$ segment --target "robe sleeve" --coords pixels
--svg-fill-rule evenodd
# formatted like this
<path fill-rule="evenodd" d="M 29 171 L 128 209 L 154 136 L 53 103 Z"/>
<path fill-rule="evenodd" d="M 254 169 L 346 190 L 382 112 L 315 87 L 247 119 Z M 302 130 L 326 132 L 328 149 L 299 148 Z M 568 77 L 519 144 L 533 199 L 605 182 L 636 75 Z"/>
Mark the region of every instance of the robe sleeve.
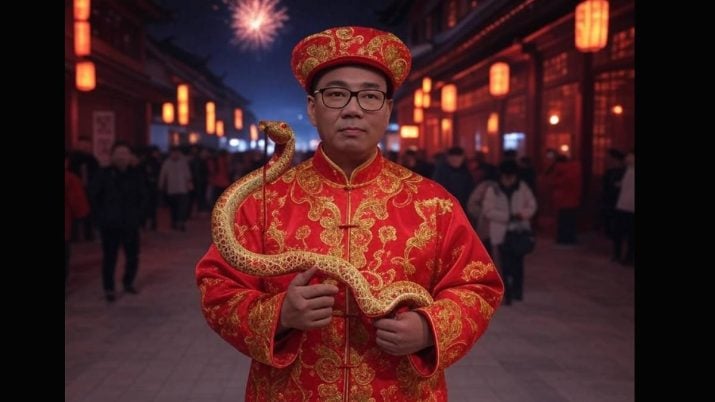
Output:
<path fill-rule="evenodd" d="M 434 339 L 434 346 L 408 356 L 412 366 L 421 376 L 428 377 L 434 374 L 439 369 L 445 369 L 467 354 L 484 332 L 503 296 L 504 286 L 495 266 L 456 200 L 452 199 L 453 213 L 445 215 L 445 219 L 438 222 L 438 232 L 443 234 L 439 242 L 437 251 L 438 267 L 432 293 L 434 300 L 433 305 L 415 310 L 426 318 Z"/>
<path fill-rule="evenodd" d="M 285 291 L 272 293 L 265 290 L 261 278 L 244 274 L 229 265 L 212 243 L 207 253 L 198 261 L 196 268 L 196 280 L 201 293 L 201 307 L 205 318 L 211 328 L 236 349 L 257 361 L 276 368 L 282 368 L 291 364 L 296 358 L 303 335 L 303 331 L 291 330 L 276 339 L 276 333 L 279 323 L 281 308 L 285 295 Z M 235 224 L 239 240 L 244 247 L 255 252 L 261 252 L 262 231 L 257 222 L 261 212 L 255 204 L 247 201 L 239 211 Z"/>

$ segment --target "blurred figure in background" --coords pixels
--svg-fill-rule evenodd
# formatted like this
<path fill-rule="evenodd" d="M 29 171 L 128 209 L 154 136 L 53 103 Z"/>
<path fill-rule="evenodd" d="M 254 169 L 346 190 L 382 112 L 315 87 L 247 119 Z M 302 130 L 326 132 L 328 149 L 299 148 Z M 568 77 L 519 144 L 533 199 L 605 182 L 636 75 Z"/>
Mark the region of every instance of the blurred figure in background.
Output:
<path fill-rule="evenodd" d="M 85 192 L 87 192 L 90 184 L 99 168 L 99 163 L 92 150 L 92 144 L 88 136 L 80 136 L 70 155 L 70 171 L 80 178 L 82 184 Z M 93 241 L 95 237 L 95 226 L 91 212 L 90 214 L 82 218 L 75 220 L 72 231 L 72 241 L 79 241 L 82 236 L 87 241 Z"/>
<path fill-rule="evenodd" d="M 161 154 L 157 146 L 150 146 L 146 151 L 143 159 L 139 167 L 141 172 L 144 176 L 146 187 L 147 201 L 142 226 L 153 231 L 157 231 L 157 213 L 160 197 L 159 185 L 158 185 L 161 166 Z"/>
<path fill-rule="evenodd" d="M 455 146 L 448 149 L 445 160 L 436 166 L 432 179 L 447 189 L 451 194 L 457 198 L 462 208 L 466 211 L 468 199 L 474 187 L 474 180 L 466 164 L 464 149 L 458 146 Z"/>
<path fill-rule="evenodd" d="M 489 220 L 484 212 L 484 199 L 488 189 L 492 188 L 494 191 L 498 191 L 497 173 L 496 169 L 488 171 L 481 181 L 470 195 L 467 205 L 467 212 L 474 228 L 488 253 L 494 259 L 494 255 L 490 238 L 490 229 Z"/>
<path fill-rule="evenodd" d="M 621 262 L 626 265 L 634 265 L 634 225 L 635 199 L 634 195 L 635 179 L 635 156 L 634 151 L 630 151 L 626 156 L 626 169 L 622 179 L 616 207 L 617 219 L 617 229 L 614 238 L 614 252 L 613 259 Z M 626 245 L 625 255 L 622 257 L 622 244 L 625 237 Z"/>
<path fill-rule="evenodd" d="M 561 245 L 575 245 L 577 242 L 577 228 L 578 208 L 580 208 L 582 188 L 582 176 L 581 165 L 578 160 L 569 159 L 566 155 L 558 154 L 551 173 L 553 176 L 553 201 L 554 207 L 557 211 L 557 231 L 556 242 Z"/>
<path fill-rule="evenodd" d="M 403 158 L 402 165 L 415 172 L 425 177 L 430 178 L 433 173 L 434 167 L 422 157 L 422 155 L 416 146 L 411 146 L 404 152 Z"/>
<path fill-rule="evenodd" d="M 131 149 L 126 142 L 118 141 L 111 147 L 111 164 L 97 173 L 90 186 L 90 200 L 101 235 L 103 256 L 102 265 L 102 283 L 106 300 L 111 303 L 116 299 L 114 278 L 119 248 L 123 246 L 125 254 L 125 269 L 122 282 L 126 293 L 137 294 L 134 283 L 137 274 L 140 247 L 139 230 L 146 201 L 146 186 L 142 175 L 138 169 L 130 166 L 132 155 Z"/>
<path fill-rule="evenodd" d="M 609 239 L 614 239 L 616 228 L 616 205 L 620 191 L 621 181 L 626 170 L 624 162 L 625 157 L 623 153 L 616 149 L 610 148 L 607 153 L 606 164 L 607 169 L 604 173 L 602 180 L 601 216 L 605 233 Z"/>
<path fill-rule="evenodd" d="M 69 273 L 69 267 L 71 252 L 71 248 L 70 244 L 72 224 L 74 220 L 88 216 L 90 211 L 89 202 L 84 187 L 80 178 L 69 170 L 70 155 L 66 150 L 65 155 L 65 247 L 65 290 L 67 288 Z"/>
<path fill-rule="evenodd" d="M 498 247 L 498 266 L 500 267 L 505 287 L 504 304 L 510 305 L 513 300 L 523 301 L 524 255 L 516 255 L 503 246 L 505 237 L 508 231 L 531 229 L 530 220 L 537 210 L 536 200 L 528 185 L 518 178 L 518 168 L 516 162 L 512 160 L 501 162 L 499 169 L 499 186 L 487 189 L 484 201 L 484 213 L 489 220 L 490 236 L 492 247 Z"/>
<path fill-rule="evenodd" d="M 159 187 L 166 197 L 171 213 L 172 229 L 186 231 L 185 224 L 188 215 L 189 201 L 189 193 L 193 188 L 192 178 L 188 162 L 182 153 L 179 147 L 175 146 L 171 148 L 169 158 L 166 159 L 162 165 L 159 177 Z"/>

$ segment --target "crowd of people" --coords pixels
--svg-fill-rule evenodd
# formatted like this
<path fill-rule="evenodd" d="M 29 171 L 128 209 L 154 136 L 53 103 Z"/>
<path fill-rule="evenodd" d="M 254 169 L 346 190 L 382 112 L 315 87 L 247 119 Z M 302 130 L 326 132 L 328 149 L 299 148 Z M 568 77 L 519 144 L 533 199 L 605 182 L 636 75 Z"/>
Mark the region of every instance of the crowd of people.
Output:
<path fill-rule="evenodd" d="M 199 145 L 174 147 L 163 153 L 155 146 L 136 148 L 123 141 L 117 141 L 111 149 L 110 163 L 102 167 L 93 152 L 90 139 L 82 136 L 71 150 L 65 151 L 65 289 L 69 278 L 72 243 L 100 240 L 102 251 L 102 282 L 106 300 L 111 303 L 117 299 L 114 279 L 119 249 L 123 248 L 126 263 L 122 282 L 124 293 L 137 295 L 139 291 L 134 285 L 138 269 L 142 230 L 156 231 L 158 227 L 157 216 L 159 208 L 166 207 L 170 210 L 171 229 L 180 232 L 186 231 L 186 221 L 193 216 L 208 216 L 215 201 L 231 183 L 262 164 L 263 152 L 255 151 L 230 154 L 224 150 L 216 151 Z"/>

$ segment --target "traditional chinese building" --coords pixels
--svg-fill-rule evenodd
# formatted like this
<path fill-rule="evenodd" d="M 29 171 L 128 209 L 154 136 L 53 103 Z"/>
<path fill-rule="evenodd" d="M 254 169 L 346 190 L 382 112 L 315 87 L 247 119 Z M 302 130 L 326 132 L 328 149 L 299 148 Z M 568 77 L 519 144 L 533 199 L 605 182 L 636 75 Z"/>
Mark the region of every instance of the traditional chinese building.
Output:
<path fill-rule="evenodd" d="M 201 143 L 215 147 L 223 146 L 229 137 L 248 136 L 246 127 L 255 119 L 247 108 L 248 101 L 226 85 L 206 67 L 207 59 L 202 59 L 185 51 L 169 42 L 156 42 L 147 35 L 146 25 L 171 19 L 170 13 L 149 0 L 65 0 L 65 147 L 71 148 L 80 137 L 88 138 L 93 145 L 95 155 L 105 164 L 112 142 L 123 139 L 138 148 L 154 142 L 164 148 L 174 144 Z M 186 122 L 180 122 L 178 95 L 180 84 L 186 89 Z M 207 103 L 213 103 L 212 124 L 207 124 Z M 224 140 L 218 140 L 216 134 L 222 130 Z M 172 109 L 170 119 L 168 108 Z"/>
<path fill-rule="evenodd" d="M 606 150 L 612 147 L 625 151 L 634 148 L 634 42 L 634 0 L 452 0 L 442 1 L 418 0 L 412 1 L 393 1 L 386 21 L 395 23 L 401 14 L 408 16 L 408 42 L 414 57 L 411 75 L 396 96 L 396 108 L 400 127 L 407 127 L 407 136 L 400 139 L 402 149 L 414 144 L 432 155 L 454 145 L 461 145 L 470 155 L 482 150 L 491 163 L 499 163 L 505 149 L 515 149 L 520 156 L 529 156 L 540 174 L 547 168 L 546 150 L 552 148 L 582 162 L 584 188 L 582 196 L 585 223 L 595 214 L 599 194 L 600 178 L 604 171 Z"/>

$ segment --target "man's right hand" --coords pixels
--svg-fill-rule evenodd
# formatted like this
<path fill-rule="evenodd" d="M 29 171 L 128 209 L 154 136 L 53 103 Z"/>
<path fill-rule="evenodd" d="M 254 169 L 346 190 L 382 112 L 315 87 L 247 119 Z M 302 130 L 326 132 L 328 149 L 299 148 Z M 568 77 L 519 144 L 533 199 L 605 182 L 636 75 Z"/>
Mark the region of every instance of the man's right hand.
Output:
<path fill-rule="evenodd" d="M 336 286 L 328 284 L 322 284 L 308 285 L 311 278 L 317 270 L 317 267 L 313 267 L 308 270 L 297 274 L 289 285 L 281 310 L 279 334 L 289 329 L 295 329 L 304 330 L 318 328 L 328 325 L 331 320 L 334 301 L 334 295 L 339 291 Z"/>

